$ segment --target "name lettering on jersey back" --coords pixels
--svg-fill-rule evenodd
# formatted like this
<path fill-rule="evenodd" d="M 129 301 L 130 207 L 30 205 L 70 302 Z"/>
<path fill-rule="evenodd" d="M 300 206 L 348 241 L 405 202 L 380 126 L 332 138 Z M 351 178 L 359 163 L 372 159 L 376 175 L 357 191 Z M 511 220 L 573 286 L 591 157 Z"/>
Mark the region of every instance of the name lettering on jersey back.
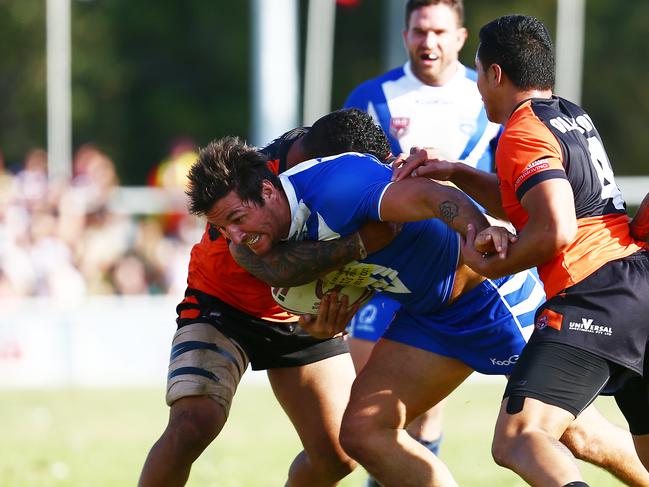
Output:
<path fill-rule="evenodd" d="M 550 120 L 550 125 L 551 125 L 562 133 L 566 133 L 570 131 L 578 131 L 583 134 L 590 132 L 594 130 L 594 125 L 591 118 L 586 113 L 575 118 L 560 116 Z"/>

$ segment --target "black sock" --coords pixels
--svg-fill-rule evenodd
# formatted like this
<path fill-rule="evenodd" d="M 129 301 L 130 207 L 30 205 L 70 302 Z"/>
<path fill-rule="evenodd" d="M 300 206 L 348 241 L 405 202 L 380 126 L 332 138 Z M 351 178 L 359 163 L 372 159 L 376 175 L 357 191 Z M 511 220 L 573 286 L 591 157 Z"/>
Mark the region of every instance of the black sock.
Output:
<path fill-rule="evenodd" d="M 574 481 L 564 485 L 563 487 L 589 487 L 588 484 L 582 481 Z"/>

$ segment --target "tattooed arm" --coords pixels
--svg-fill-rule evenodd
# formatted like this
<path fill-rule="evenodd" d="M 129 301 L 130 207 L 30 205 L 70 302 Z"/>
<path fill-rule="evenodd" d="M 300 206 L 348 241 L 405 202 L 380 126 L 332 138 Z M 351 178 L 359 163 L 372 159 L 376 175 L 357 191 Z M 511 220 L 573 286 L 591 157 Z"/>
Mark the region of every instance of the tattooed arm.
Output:
<path fill-rule="evenodd" d="M 494 216 L 506 220 L 507 218 L 502 207 L 497 175 L 489 173 L 472 167 L 459 161 L 444 160 L 434 148 L 426 148 L 412 151 L 409 156 L 401 155 L 392 163 L 394 171 L 393 176 L 393 181 L 399 181 L 415 176 L 431 178 L 440 181 L 450 181 L 484 207 Z"/>
<path fill-rule="evenodd" d="M 230 243 L 230 250 L 237 263 L 257 277 L 272 286 L 290 287 L 307 283 L 319 276 L 337 269 L 354 260 L 362 259 L 366 255 L 382 248 L 397 234 L 400 228 L 388 223 L 379 224 L 367 222 L 359 232 L 336 240 L 318 241 L 285 242 L 275 246 L 270 252 L 260 257 L 253 253 L 245 246 L 236 246 Z M 412 178 L 389 185 L 382 199 L 380 211 L 382 220 L 392 222 L 404 222 L 420 220 L 434 217 L 442 220 L 461 235 L 466 235 L 467 227 L 471 223 L 479 232 L 489 226 L 486 218 L 465 194 L 450 186 L 444 186 L 425 178 Z"/>
<path fill-rule="evenodd" d="M 230 251 L 237 263 L 258 278 L 272 286 L 287 287 L 302 285 L 314 280 L 318 276 L 335 270 L 354 260 L 363 258 L 366 254 L 363 247 L 363 242 L 358 232 L 349 236 L 329 241 L 312 241 L 284 242 L 277 245 L 268 253 L 263 256 L 259 256 L 253 253 L 247 246 L 230 244 Z"/>
<path fill-rule="evenodd" d="M 359 231 L 349 236 L 327 241 L 314 241 L 284 242 L 275 246 L 269 253 L 263 256 L 256 256 L 247 246 L 230 244 L 230 251 L 237 263 L 249 272 L 270 285 L 280 287 L 290 287 L 307 283 L 319 276 L 338 269 L 351 261 L 363 259 L 367 254 L 379 250 L 389 243 L 399 233 L 401 226 L 390 223 L 369 222 L 360 227 Z"/>
<path fill-rule="evenodd" d="M 489 226 L 487 219 L 465 194 L 452 186 L 443 185 L 426 178 L 414 177 L 393 183 L 387 189 L 381 201 L 380 214 L 382 220 L 403 222 L 421 220 L 429 218 L 439 218 L 452 228 L 465 237 L 468 224 L 472 224 L 478 232 Z"/>

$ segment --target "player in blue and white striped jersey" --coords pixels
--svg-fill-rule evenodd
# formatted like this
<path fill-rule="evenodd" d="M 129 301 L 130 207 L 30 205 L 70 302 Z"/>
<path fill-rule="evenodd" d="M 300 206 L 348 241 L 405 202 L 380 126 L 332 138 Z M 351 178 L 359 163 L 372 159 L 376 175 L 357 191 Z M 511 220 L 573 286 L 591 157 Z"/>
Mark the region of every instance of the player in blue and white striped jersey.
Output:
<path fill-rule="evenodd" d="M 354 107 L 368 112 L 387 134 L 393 154 L 408 153 L 412 147 L 433 147 L 443 154 L 489 172 L 493 171 L 493 155 L 500 126 L 488 120 L 476 83 L 477 75 L 474 70 L 460 63 L 458 57 L 467 37 L 467 32 L 464 26 L 464 6 L 462 0 L 409 0 L 405 6 L 405 29 L 402 36 L 409 59 L 405 64 L 364 82 L 354 89 L 345 102 L 345 107 Z M 399 306 L 396 302 L 377 292 L 373 299 L 357 313 L 350 326 L 350 349 L 357 370 L 362 368 L 375 342 L 382 336 Z M 409 433 L 438 455 L 441 437 L 441 405 L 413 421 L 408 428 Z"/>
<path fill-rule="evenodd" d="M 409 59 L 403 66 L 391 70 L 378 77 L 366 81 L 353 90 L 344 104 L 345 108 L 358 108 L 369 113 L 388 135 L 392 150 L 395 155 L 408 151 L 413 147 L 433 147 L 452 160 L 461 160 L 465 163 L 486 171 L 493 171 L 493 147 L 501 126 L 489 121 L 476 85 L 477 73 L 459 62 L 458 55 L 467 37 L 467 32 L 463 25 L 464 12 L 462 2 L 458 0 L 410 0 L 406 6 L 406 29 L 402 32 Z"/>
<path fill-rule="evenodd" d="M 418 178 L 404 182 L 412 188 L 399 191 L 390 183 L 391 169 L 372 156 L 353 153 L 303 162 L 279 176 L 291 213 L 291 224 L 287 240 L 327 240 L 347 235 L 367 220 L 406 222 L 398 236 L 383 249 L 328 276 L 328 280 L 347 285 L 365 286 L 378 290 L 401 304 L 394 321 L 383 337 L 461 361 L 474 369 L 487 374 L 508 374 L 515 362 L 517 355 L 531 332 L 536 306 L 542 302 L 544 295 L 537 277 L 528 271 L 494 282 L 472 273 L 462 264 L 459 234 L 438 217 L 443 210 L 426 208 L 421 195 L 447 192 L 460 202 L 457 190 Z M 480 222 L 484 217 L 467 202 L 463 207 L 473 220 Z M 438 203 L 452 208 L 458 205 L 454 199 Z M 462 232 L 461 223 L 447 221 Z"/>

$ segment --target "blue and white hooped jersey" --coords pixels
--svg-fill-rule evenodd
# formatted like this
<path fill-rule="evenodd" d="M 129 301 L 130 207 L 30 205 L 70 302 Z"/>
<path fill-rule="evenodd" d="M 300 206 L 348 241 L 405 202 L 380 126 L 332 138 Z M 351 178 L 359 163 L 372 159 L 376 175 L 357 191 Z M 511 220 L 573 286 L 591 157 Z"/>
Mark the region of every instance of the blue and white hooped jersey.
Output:
<path fill-rule="evenodd" d="M 346 153 L 340 155 L 306 161 L 281 174 L 280 179 L 289 201 L 292 217 L 288 240 L 329 240 L 354 233 L 367 220 L 381 221 L 380 208 L 382 198 L 391 181 L 391 168 L 372 156 L 355 153 Z M 379 290 L 400 303 L 412 313 L 430 313 L 446 303 L 451 294 L 459 256 L 459 235 L 440 220 L 433 218 L 426 220 L 406 223 L 399 234 L 389 245 L 360 262 L 354 262 L 327 276 L 328 280 L 345 285 L 367 286 Z"/>
<path fill-rule="evenodd" d="M 431 86 L 423 83 L 412 73 L 409 62 L 402 66 L 361 84 L 352 92 L 344 104 L 345 108 L 355 107 L 369 113 L 383 129 L 389 138 L 393 154 L 408 152 L 413 146 L 438 148 L 448 159 L 460 160 L 472 166 L 489 172 L 493 171 L 493 151 L 490 146 L 499 133 L 500 126 L 488 121 L 481 97 L 476 84 L 477 75 L 474 71 L 459 63 L 456 75 L 444 86 Z"/>

